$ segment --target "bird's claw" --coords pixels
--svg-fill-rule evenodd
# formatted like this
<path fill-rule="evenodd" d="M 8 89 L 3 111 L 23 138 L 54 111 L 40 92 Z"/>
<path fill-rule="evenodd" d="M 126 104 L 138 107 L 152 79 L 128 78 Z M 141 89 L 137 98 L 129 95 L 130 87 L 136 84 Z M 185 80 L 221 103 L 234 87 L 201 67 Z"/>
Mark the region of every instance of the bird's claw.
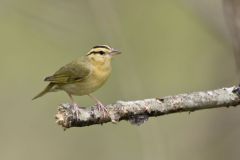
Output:
<path fill-rule="evenodd" d="M 96 105 L 99 112 L 103 113 L 103 117 L 107 117 L 105 116 L 109 115 L 109 113 L 106 107 L 101 103 L 97 103 Z"/>
<path fill-rule="evenodd" d="M 80 109 L 78 105 L 79 104 L 73 103 L 73 107 L 76 115 L 76 118 L 79 119 L 79 109 Z"/>

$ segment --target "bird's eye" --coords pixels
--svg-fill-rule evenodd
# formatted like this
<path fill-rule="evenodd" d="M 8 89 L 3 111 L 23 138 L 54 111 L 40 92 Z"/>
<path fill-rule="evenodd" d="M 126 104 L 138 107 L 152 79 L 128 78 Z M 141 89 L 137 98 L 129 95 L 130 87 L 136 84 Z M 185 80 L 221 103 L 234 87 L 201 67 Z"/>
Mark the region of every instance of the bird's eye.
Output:
<path fill-rule="evenodd" d="M 104 55 L 106 53 L 102 51 L 99 51 L 100 56 L 101 55 Z"/>

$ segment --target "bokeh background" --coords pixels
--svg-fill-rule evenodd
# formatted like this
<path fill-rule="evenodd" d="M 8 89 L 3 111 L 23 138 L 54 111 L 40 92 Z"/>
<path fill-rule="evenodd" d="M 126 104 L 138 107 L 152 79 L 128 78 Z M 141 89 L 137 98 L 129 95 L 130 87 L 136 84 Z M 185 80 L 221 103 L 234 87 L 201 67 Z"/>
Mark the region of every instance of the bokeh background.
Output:
<path fill-rule="evenodd" d="M 171 95 L 188 92 L 214 89 L 233 85 L 239 82 L 235 65 L 235 60 L 229 34 L 224 19 L 222 4 L 221 0 L 153 0 L 149 1 L 139 0 L 38 0 L 0 0 L 0 84 L 1 92 L 0 100 L 1 104 L 0 121 L 0 160 L 51 160 L 80 159 L 117 160 L 129 159 L 146 160 L 156 159 L 169 160 L 227 160 L 237 160 L 240 156 L 240 124 L 240 108 L 226 108 L 197 111 L 190 114 L 186 113 L 179 113 L 151 119 L 140 127 L 130 125 L 127 121 L 115 125 L 111 123 L 107 124 L 81 128 L 72 128 L 64 132 L 61 127 L 56 125 L 54 118 L 58 104 L 70 101 L 65 92 L 52 93 L 34 101 L 30 99 L 45 87 L 44 77 L 52 74 L 60 67 L 75 58 L 83 55 L 93 46 L 97 44 L 108 44 L 124 53 L 113 60 L 113 72 L 107 84 L 93 94 L 106 104 L 113 103 L 118 100 L 133 100 Z M 85 107 L 94 104 L 88 97 L 76 97 L 77 102 Z"/>

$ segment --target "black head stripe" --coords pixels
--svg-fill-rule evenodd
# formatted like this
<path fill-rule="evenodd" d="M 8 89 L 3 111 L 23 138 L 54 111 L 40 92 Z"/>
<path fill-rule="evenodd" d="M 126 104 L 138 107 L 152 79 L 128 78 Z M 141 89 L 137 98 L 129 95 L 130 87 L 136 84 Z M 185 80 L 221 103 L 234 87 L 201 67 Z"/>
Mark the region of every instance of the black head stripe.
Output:
<path fill-rule="evenodd" d="M 103 45 L 100 45 L 92 47 L 95 49 L 97 48 L 101 48 L 110 49 L 110 47 Z"/>
<path fill-rule="evenodd" d="M 94 54 L 101 54 L 102 55 L 106 52 L 100 51 L 93 51 L 91 52 L 87 55 Z"/>
<path fill-rule="evenodd" d="M 111 48 L 109 46 L 105 45 L 97 45 L 96 47 L 95 45 L 87 55 L 96 54 L 100 54 L 101 55 L 105 54 L 104 49 L 111 50 Z"/>
<path fill-rule="evenodd" d="M 97 54 L 101 54 L 101 55 L 105 53 L 102 51 L 91 51 L 91 52 L 86 55 Z"/>
<path fill-rule="evenodd" d="M 99 53 L 99 51 L 92 51 L 88 54 L 95 54 Z"/>

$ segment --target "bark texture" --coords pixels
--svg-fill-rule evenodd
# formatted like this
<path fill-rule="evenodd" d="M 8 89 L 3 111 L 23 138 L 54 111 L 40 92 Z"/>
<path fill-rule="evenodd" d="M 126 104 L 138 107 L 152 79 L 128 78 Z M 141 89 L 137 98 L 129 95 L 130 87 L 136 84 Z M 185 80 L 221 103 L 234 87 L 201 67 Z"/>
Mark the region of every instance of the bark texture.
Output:
<path fill-rule="evenodd" d="M 92 106 L 84 109 L 80 108 L 68 103 L 62 104 L 58 107 L 58 111 L 56 115 L 57 123 L 64 128 L 77 127 L 82 127 L 91 125 L 100 124 L 111 122 L 116 123 L 122 120 L 127 120 L 134 124 L 139 125 L 147 121 L 149 117 L 153 117 L 179 112 L 190 112 L 198 110 L 206 109 L 223 107 L 236 106 L 240 104 L 240 88 L 234 86 L 232 87 L 219 89 L 210 91 L 189 93 L 190 94 L 181 94 L 173 96 L 161 97 L 154 98 L 141 100 L 131 101 L 118 101 L 114 104 L 110 104 L 106 106 L 108 110 L 109 114 L 104 117 L 102 112 L 99 112 L 96 106 Z"/>

